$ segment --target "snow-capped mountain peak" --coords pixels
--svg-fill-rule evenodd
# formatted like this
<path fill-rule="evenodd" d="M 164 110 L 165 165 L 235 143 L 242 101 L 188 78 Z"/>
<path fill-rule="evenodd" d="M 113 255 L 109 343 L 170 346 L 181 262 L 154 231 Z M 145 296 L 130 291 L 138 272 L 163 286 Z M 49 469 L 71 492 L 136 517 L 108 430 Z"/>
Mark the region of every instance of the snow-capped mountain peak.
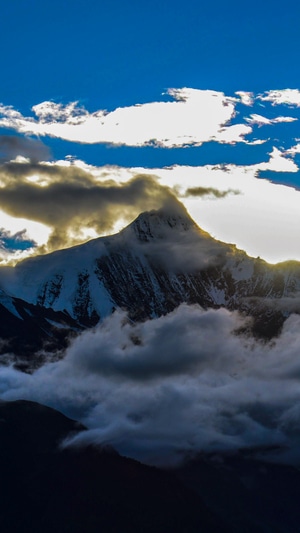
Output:
<path fill-rule="evenodd" d="M 154 239 L 166 238 L 166 233 L 172 230 L 179 232 L 187 231 L 197 229 L 199 230 L 199 228 L 190 216 L 184 206 L 176 201 L 167 205 L 162 209 L 141 213 L 128 227 L 123 230 L 124 233 L 133 232 L 140 241 L 148 242 Z"/>
<path fill-rule="evenodd" d="M 143 320 L 168 313 L 182 303 L 198 304 L 205 308 L 223 306 L 231 310 L 238 309 L 253 316 L 267 315 L 264 309 L 268 309 L 268 325 L 275 315 L 277 324 L 268 331 L 264 324 L 261 333 L 271 337 L 278 329 L 289 312 L 276 307 L 278 299 L 287 298 L 300 292 L 300 265 L 294 263 L 290 269 L 287 265 L 274 267 L 259 259 L 252 259 L 234 246 L 217 241 L 199 228 L 190 217 L 185 209 L 177 202 L 163 209 L 143 213 L 125 229 L 115 235 L 99 238 L 75 247 L 22 261 L 15 267 L 0 268 L 1 302 L 8 311 L 18 314 L 15 302 L 18 298 L 18 309 L 23 309 L 21 302 L 35 307 L 32 311 L 35 315 L 39 310 L 51 310 L 56 313 L 63 313 L 80 328 L 92 326 L 110 314 L 117 308 L 125 309 L 133 320 Z"/>

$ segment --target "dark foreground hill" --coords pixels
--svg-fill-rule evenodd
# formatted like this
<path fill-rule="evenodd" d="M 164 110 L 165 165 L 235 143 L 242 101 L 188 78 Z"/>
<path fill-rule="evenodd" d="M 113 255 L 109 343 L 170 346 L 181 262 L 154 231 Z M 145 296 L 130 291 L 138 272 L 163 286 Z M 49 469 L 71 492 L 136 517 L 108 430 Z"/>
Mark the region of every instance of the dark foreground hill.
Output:
<path fill-rule="evenodd" d="M 58 445 L 66 435 L 85 428 L 54 410 L 32 402 L 0 402 L 0 533 L 180 533 L 220 533 L 228 531 L 221 522 L 202 502 L 197 493 L 186 487 L 173 475 L 120 456 L 112 450 L 92 447 L 77 449 L 59 449 Z"/>
<path fill-rule="evenodd" d="M 0 509 L 1 533 L 195 533 L 298 533 L 300 521 L 300 471 L 294 467 L 267 463 L 263 459 L 263 450 L 223 455 L 200 456 L 177 469 L 167 472 L 118 455 L 113 449 L 90 447 L 74 449 L 60 449 L 59 444 L 67 434 L 85 430 L 83 426 L 51 409 L 31 401 L 0 402 Z M 262 458 L 257 459 L 258 452 Z"/>
<path fill-rule="evenodd" d="M 267 450 L 250 449 L 235 453 L 204 455 L 200 456 L 178 469 L 176 473 L 186 486 L 196 491 L 209 508 L 225 522 L 232 533 L 298 533 L 300 529 L 300 469 L 292 466 L 267 462 L 262 458 Z"/>

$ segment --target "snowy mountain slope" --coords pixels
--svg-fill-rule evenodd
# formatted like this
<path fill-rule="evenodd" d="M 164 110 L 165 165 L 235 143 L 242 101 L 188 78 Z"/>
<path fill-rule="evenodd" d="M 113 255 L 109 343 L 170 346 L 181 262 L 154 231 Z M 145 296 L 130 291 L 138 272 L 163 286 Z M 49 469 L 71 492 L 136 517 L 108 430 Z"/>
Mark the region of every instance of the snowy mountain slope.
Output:
<path fill-rule="evenodd" d="M 300 311 L 297 296 L 300 291 L 300 264 L 296 262 L 273 266 L 259 259 L 252 259 L 234 246 L 218 242 L 199 228 L 189 216 L 184 207 L 176 203 L 163 210 L 147 212 L 140 215 L 133 223 L 116 235 L 95 239 L 79 246 L 26 260 L 13 267 L 0 268 L 0 302 L 7 310 L 17 314 L 13 299 L 17 298 L 43 312 L 47 310 L 63 313 L 78 324 L 79 328 L 92 326 L 119 307 L 126 309 L 133 320 L 142 320 L 168 313 L 183 302 L 197 303 L 206 308 L 224 306 L 230 310 L 238 309 L 256 317 L 257 333 L 270 337 L 278 331 L 288 313 L 292 302 L 293 311 Z"/>

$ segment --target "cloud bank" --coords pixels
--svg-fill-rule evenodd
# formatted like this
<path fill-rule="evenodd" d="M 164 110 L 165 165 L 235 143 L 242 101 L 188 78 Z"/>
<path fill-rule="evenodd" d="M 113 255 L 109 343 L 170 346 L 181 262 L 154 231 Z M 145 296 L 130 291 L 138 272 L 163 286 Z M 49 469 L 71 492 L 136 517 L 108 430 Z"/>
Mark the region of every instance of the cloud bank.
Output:
<path fill-rule="evenodd" d="M 286 321 L 281 336 L 271 344 L 261 344 L 249 338 L 238 336 L 234 332 L 243 324 L 244 318 L 223 309 L 205 311 L 197 306 L 182 305 L 169 315 L 139 324 L 131 324 L 123 312 L 117 312 L 95 329 L 84 333 L 72 342 L 64 359 L 44 366 L 32 375 L 25 375 L 8 366 L 0 368 L 0 390 L 2 399 L 24 398 L 38 401 L 59 409 L 68 415 L 81 420 L 90 430 L 76 438 L 73 444 L 102 443 L 113 445 L 122 453 L 153 464 L 176 463 L 184 457 L 201 451 L 234 450 L 246 447 L 279 446 L 280 450 L 269 459 L 298 463 L 300 438 L 299 423 L 300 409 L 299 376 L 300 316 L 293 315 Z"/>
<path fill-rule="evenodd" d="M 295 117 L 282 116 L 267 118 L 255 112 L 248 117 L 243 116 L 237 106 L 254 107 L 258 101 L 274 105 L 287 104 L 291 107 L 300 107 L 300 91 L 295 89 L 275 90 L 256 96 L 252 93 L 238 90 L 233 97 L 227 96 L 222 92 L 189 88 L 168 89 L 167 94 L 169 101 L 158 101 L 117 108 L 111 111 L 99 110 L 91 113 L 77 102 L 71 102 L 65 105 L 51 101 L 45 101 L 32 107 L 34 116 L 25 116 L 11 106 L 0 104 L 0 127 L 12 129 L 22 134 L 40 136 L 48 136 L 82 144 L 94 144 L 101 143 L 120 146 L 141 147 L 179 148 L 191 146 L 198 146 L 211 141 L 223 144 L 245 143 L 250 145 L 264 143 L 266 139 L 251 139 L 246 138 L 253 132 L 253 125 L 274 125 L 283 122 L 293 122 L 299 119 Z"/>
<path fill-rule="evenodd" d="M 90 113 L 76 102 L 69 103 L 65 106 L 53 102 L 47 101 L 32 107 L 36 118 L 24 116 L 10 106 L 0 105 L 0 126 L 13 129 L 21 133 L 43 136 L 47 135 L 78 143 L 101 143 L 131 146 L 153 146 L 170 148 L 194 145 L 199 146 L 204 142 L 215 141 L 222 143 L 232 143 L 243 142 L 246 135 L 252 132 L 251 127 L 245 123 L 231 125 L 230 121 L 235 117 L 235 99 L 227 97 L 221 92 L 184 88 L 168 90 L 168 94 L 174 101 L 153 102 L 115 109 L 110 112 L 103 110 Z"/>

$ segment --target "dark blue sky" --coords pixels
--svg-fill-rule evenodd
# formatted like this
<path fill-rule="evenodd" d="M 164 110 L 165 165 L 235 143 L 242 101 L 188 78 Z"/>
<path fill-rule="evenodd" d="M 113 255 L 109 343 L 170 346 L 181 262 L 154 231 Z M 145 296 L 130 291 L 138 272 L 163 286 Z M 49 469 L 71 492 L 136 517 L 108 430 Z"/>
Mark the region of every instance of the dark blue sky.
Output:
<path fill-rule="evenodd" d="M 232 92 L 236 90 L 259 91 L 277 88 L 299 86 L 298 57 L 300 46 L 300 5 L 295 1 L 288 0 L 283 4 L 268 0 L 245 3 L 236 0 L 226 1 L 202 2 L 198 0 L 151 2 L 112 0 L 45 0 L 16 0 L 2 4 L 0 42 L 2 52 L 1 67 L 1 101 L 25 111 L 35 103 L 49 99 L 62 101 L 79 100 L 91 110 L 101 108 L 113 109 L 117 105 L 121 106 L 156 99 L 168 87 L 192 87 Z"/>

